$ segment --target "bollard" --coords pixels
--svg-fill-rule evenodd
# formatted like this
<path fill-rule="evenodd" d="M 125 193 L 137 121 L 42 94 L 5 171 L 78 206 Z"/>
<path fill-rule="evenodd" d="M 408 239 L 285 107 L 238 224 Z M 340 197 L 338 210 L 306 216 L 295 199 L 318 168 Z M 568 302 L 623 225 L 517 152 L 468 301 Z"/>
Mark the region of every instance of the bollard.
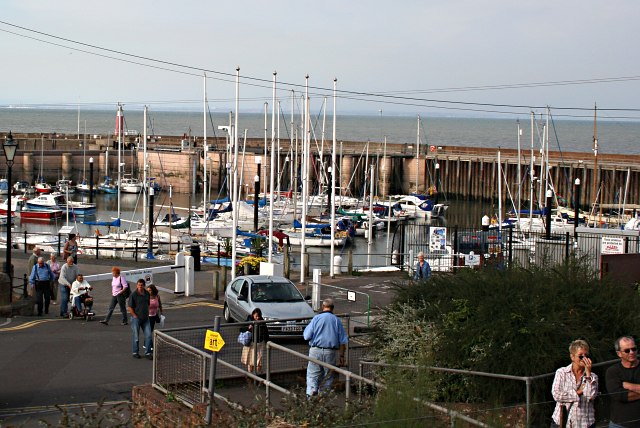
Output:
<path fill-rule="evenodd" d="M 353 252 L 352 248 L 349 248 L 348 255 L 348 266 L 347 271 L 348 269 L 348 274 L 351 275 L 353 274 Z"/>
<path fill-rule="evenodd" d="M 337 274 L 341 273 L 341 269 L 342 257 L 338 255 L 335 255 L 333 261 L 333 271 L 334 275 Z"/>
<path fill-rule="evenodd" d="M 193 257 L 194 261 L 194 271 L 200 271 L 201 269 L 201 252 L 199 244 L 192 244 L 190 247 L 190 255 Z"/>
<path fill-rule="evenodd" d="M 321 298 L 320 288 L 321 280 L 321 269 L 313 269 L 313 274 L 312 297 L 312 306 L 313 310 L 317 312 L 321 310 L 321 304 L 320 306 Z"/>
<path fill-rule="evenodd" d="M 213 292 L 214 300 L 219 300 L 219 282 L 220 276 L 218 271 L 214 271 L 213 274 Z"/>
<path fill-rule="evenodd" d="M 303 268 L 306 276 L 308 276 L 309 272 L 309 255 L 308 253 L 304 253 L 302 256 L 302 258 Z"/>
<path fill-rule="evenodd" d="M 392 265 L 396 265 L 399 264 L 399 254 L 398 250 L 393 250 L 392 252 L 391 261 Z"/>

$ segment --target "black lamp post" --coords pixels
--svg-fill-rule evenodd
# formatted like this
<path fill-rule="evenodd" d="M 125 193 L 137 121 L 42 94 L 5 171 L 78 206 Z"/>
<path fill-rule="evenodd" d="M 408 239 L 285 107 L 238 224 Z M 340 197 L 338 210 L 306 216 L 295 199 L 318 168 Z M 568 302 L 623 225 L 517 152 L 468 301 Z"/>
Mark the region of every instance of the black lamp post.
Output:
<path fill-rule="evenodd" d="M 13 189 L 12 184 L 12 168 L 18 145 L 14 140 L 10 131 L 8 135 L 5 137 L 5 141 L 3 147 L 7 163 L 8 194 L 7 201 L 7 221 L 6 244 L 6 261 L 5 272 L 9 277 L 11 285 L 12 283 L 12 279 L 11 275 L 12 271 L 11 266 L 11 241 L 12 205 L 11 198 Z M 9 298 L 10 304 L 12 300 L 12 287 L 10 287 Z"/>
<path fill-rule="evenodd" d="M 94 169 L 93 171 L 94 165 L 94 161 L 93 157 L 90 157 L 89 162 L 89 202 L 93 204 L 93 177 Z"/>
<path fill-rule="evenodd" d="M 148 187 L 149 195 L 148 220 L 148 238 L 147 243 L 148 241 L 147 252 L 147 259 L 150 260 L 155 259 L 153 252 L 153 223 L 154 201 L 154 188 L 151 186 Z M 171 212 L 169 215 L 171 216 Z"/>

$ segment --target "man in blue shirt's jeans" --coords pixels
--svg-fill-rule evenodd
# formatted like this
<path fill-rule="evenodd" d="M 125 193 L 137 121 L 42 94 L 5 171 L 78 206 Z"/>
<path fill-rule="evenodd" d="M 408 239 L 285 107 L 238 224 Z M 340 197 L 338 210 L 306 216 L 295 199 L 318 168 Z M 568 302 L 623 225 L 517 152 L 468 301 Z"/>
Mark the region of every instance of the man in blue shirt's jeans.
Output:
<path fill-rule="evenodd" d="M 333 314 L 334 304 L 333 299 L 329 298 L 323 300 L 322 305 L 322 312 L 314 317 L 304 330 L 304 339 L 309 341 L 310 347 L 309 356 L 325 363 L 336 366 L 337 354 L 339 350 L 339 365 L 344 365 L 344 355 L 348 338 L 341 321 L 338 317 Z M 306 391 L 308 396 L 317 395 L 319 391 L 325 391 L 330 389 L 333 381 L 333 374 L 331 370 L 314 362 L 309 361 L 307 371 L 307 387 Z"/>

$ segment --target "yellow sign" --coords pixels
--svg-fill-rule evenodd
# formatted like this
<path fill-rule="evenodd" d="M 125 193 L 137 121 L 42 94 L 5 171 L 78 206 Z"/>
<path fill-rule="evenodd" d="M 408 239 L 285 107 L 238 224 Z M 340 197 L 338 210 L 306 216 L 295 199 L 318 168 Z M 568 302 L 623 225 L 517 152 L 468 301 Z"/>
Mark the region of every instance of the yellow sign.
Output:
<path fill-rule="evenodd" d="M 205 340 L 204 348 L 211 351 L 215 352 L 219 352 L 221 348 L 225 345 L 225 343 L 222 337 L 218 332 L 207 330 Z"/>

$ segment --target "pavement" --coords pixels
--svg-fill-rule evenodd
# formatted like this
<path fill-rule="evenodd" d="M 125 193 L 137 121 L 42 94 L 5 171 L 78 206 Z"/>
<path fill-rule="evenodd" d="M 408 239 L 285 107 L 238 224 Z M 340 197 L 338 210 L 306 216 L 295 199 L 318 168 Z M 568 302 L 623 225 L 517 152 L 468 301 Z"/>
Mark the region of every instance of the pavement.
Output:
<path fill-rule="evenodd" d="M 96 318 L 92 321 L 62 319 L 59 315 L 59 305 L 51 305 L 48 316 L 18 316 L 0 319 L 0 427 L 13 425 L 36 426 L 35 421 L 59 412 L 54 406 L 94 403 L 104 400 L 109 403 L 130 401 L 132 386 L 152 383 L 152 362 L 145 359 L 137 360 L 132 358 L 130 327 L 120 325 L 121 315 L 117 306 L 108 327 L 98 323 L 106 314 L 110 300 L 110 281 L 92 282 Z M 174 285 L 173 274 L 154 275 L 154 282 L 160 289 L 168 327 L 212 326 L 214 318 L 222 315 L 223 295 L 223 275 L 219 273 L 220 288 L 216 299 L 214 280 L 218 268 L 203 265 L 203 270 L 195 272 L 195 293 L 191 296 L 173 293 Z M 376 273 L 356 276 L 338 275 L 334 278 L 323 276 L 321 282 L 327 285 L 369 293 L 374 306 L 383 307 L 392 297 L 390 283 L 407 277 L 402 273 Z M 96 259 L 89 256 L 80 256 L 77 262 L 84 276 L 110 272 L 112 266 L 118 266 L 124 271 L 162 265 L 168 261 L 139 261 L 120 259 Z M 29 255 L 15 250 L 12 255 L 15 277 L 23 277 Z M 295 273 L 291 279 L 295 282 L 300 278 Z"/>

